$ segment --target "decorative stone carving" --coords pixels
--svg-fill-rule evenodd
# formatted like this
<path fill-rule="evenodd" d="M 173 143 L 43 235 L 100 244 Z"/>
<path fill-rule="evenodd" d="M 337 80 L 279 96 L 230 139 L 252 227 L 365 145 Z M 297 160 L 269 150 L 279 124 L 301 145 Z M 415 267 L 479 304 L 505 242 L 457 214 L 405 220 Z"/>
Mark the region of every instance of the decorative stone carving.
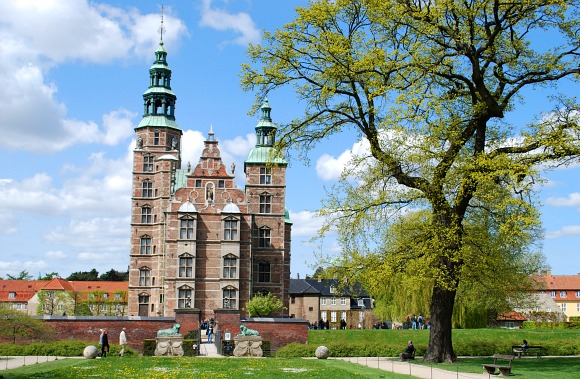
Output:
<path fill-rule="evenodd" d="M 94 359 L 96 358 L 98 354 L 98 350 L 96 346 L 90 345 L 84 348 L 83 355 L 86 359 Z"/>
<path fill-rule="evenodd" d="M 156 339 L 156 343 L 155 356 L 180 357 L 184 355 L 183 344 L 183 337 L 180 335 L 175 335 L 171 336 L 158 336 Z"/>
<path fill-rule="evenodd" d="M 180 332 L 179 334 L 180 324 L 175 324 L 172 328 L 159 330 L 157 333 L 157 336 L 181 336 Z"/>
<path fill-rule="evenodd" d="M 247 336 L 239 335 L 234 338 L 234 343 L 235 347 L 233 353 L 235 357 L 263 357 L 263 352 L 261 348 L 262 342 L 262 338 L 259 336 Z"/>
<path fill-rule="evenodd" d="M 315 354 L 318 359 L 327 359 L 329 356 L 329 349 L 325 346 L 320 346 L 316 349 Z"/>

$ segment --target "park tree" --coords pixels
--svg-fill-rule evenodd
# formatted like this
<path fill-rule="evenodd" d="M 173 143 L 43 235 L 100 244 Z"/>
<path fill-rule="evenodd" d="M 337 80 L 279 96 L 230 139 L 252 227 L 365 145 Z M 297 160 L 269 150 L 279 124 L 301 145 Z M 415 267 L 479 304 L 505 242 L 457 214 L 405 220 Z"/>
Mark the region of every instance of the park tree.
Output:
<path fill-rule="evenodd" d="M 90 270 L 92 271 L 84 271 L 74 272 L 65 279 L 68 281 L 98 281 L 99 279 L 99 274 L 97 270 L 95 269 Z"/>
<path fill-rule="evenodd" d="M 39 303 L 37 311 L 37 315 L 46 315 L 53 316 L 70 315 L 74 314 L 74 304 L 73 299 L 71 299 L 67 291 L 43 290 L 39 290 L 37 293 Z"/>
<path fill-rule="evenodd" d="M 60 277 L 58 273 L 56 272 L 50 272 L 52 273 L 47 273 L 44 275 L 38 275 L 38 280 L 51 280 L 54 278 L 58 278 Z"/>
<path fill-rule="evenodd" d="M 99 280 L 106 281 L 128 281 L 128 275 L 129 277 L 128 271 L 123 272 L 112 269 L 107 272 L 99 276 Z"/>
<path fill-rule="evenodd" d="M 576 161 L 580 152 L 578 137 L 578 106 L 574 98 L 555 92 L 548 96 L 559 82 L 577 83 L 580 71 L 580 3 L 576 0 L 477 1 L 431 0 L 319 0 L 297 10 L 297 18 L 274 32 L 264 34 L 264 42 L 247 49 L 251 62 L 242 66 L 242 87 L 257 93 L 256 109 L 267 94 L 292 85 L 305 110 L 303 114 L 278 127 L 276 146 L 279 154 L 296 152 L 308 162 L 308 152 L 335 135 L 348 133 L 366 149 L 354 156 L 343 172 L 343 179 L 329 195 L 321 212 L 329 221 L 321 233 L 336 225 L 345 253 L 352 257 L 378 256 L 389 241 L 385 233 L 408 210 L 423 209 L 429 213 L 422 225 L 420 245 L 406 251 L 407 258 L 396 274 L 429 287 L 430 339 L 424 360 L 435 362 L 456 360 L 452 342 L 452 318 L 458 292 L 478 267 L 485 266 L 486 252 L 470 246 L 467 239 L 476 231 L 467 231 L 482 213 L 491 218 L 504 237 L 523 242 L 539 219 L 533 192 L 545 170 Z M 508 115 L 526 105 L 524 100 L 533 92 L 541 98 L 545 113 L 524 126 Z M 497 194 L 504 205 L 492 203 Z M 496 254 L 501 261 L 510 255 Z M 386 262 L 375 257 L 377 266 Z"/>
<path fill-rule="evenodd" d="M 282 309 L 286 309 L 281 299 L 271 293 L 264 294 L 260 293 L 256 293 L 246 304 L 246 309 L 251 317 L 265 317 L 269 316 L 274 312 Z"/>
<path fill-rule="evenodd" d="M 30 280 L 34 277 L 33 276 L 29 274 L 27 270 L 22 270 L 19 274 L 15 276 L 8 274 L 7 275 L 7 279 L 10 280 Z"/>
<path fill-rule="evenodd" d="M 46 327 L 41 320 L 28 315 L 24 312 L 12 309 L 10 309 L 4 305 L 0 305 L 0 337 L 9 339 L 15 344 L 18 337 L 27 340 L 32 338 L 44 340 L 55 332 L 51 329 Z"/>

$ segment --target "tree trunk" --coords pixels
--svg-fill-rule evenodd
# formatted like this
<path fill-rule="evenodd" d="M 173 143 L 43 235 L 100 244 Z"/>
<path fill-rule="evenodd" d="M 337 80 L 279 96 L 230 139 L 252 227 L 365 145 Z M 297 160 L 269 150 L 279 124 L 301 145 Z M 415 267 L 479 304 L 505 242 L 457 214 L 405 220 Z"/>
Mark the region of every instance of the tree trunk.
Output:
<path fill-rule="evenodd" d="M 440 363 L 443 362 L 455 362 L 457 358 L 453 350 L 452 341 L 452 316 L 456 292 L 455 290 L 448 290 L 435 286 L 433 290 L 430 309 L 430 338 L 428 347 L 424 357 L 424 361 Z"/>

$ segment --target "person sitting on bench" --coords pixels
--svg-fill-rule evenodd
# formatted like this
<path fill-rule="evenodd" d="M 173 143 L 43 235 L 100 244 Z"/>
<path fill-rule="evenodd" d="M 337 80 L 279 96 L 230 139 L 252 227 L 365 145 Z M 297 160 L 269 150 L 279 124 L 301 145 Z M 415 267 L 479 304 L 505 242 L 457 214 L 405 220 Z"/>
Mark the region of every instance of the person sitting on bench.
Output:
<path fill-rule="evenodd" d="M 408 345 L 404 352 L 400 354 L 400 359 L 403 360 L 410 359 L 414 359 L 415 355 L 415 349 L 411 340 L 409 340 L 408 343 Z"/>

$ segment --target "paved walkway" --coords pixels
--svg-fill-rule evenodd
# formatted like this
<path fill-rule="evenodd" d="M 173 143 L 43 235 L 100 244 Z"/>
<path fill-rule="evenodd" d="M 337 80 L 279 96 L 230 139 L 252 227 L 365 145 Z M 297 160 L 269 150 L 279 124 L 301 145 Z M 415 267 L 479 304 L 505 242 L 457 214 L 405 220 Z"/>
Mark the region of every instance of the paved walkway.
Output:
<path fill-rule="evenodd" d="M 425 379 L 488 379 L 495 376 L 487 374 L 474 374 L 448 371 L 433 367 L 404 362 L 399 361 L 395 359 L 391 359 L 372 357 L 351 357 L 349 358 L 329 358 L 332 359 L 338 359 L 355 364 L 365 365 L 369 367 Z M 15 356 L 13 357 L 1 357 L 0 362 L 0 370 L 12 369 L 22 366 L 48 362 L 61 359 L 86 359 L 83 357 L 71 357 L 73 358 L 50 356 Z M 201 356 L 210 357 L 222 357 L 215 351 L 215 345 L 211 344 L 201 344 Z"/>
<path fill-rule="evenodd" d="M 403 362 L 396 359 L 369 357 L 348 357 L 346 358 L 328 358 L 331 359 L 337 359 L 353 363 L 367 366 L 371 368 L 376 368 L 400 374 L 410 375 L 417 378 L 430 379 L 487 379 L 498 376 L 485 373 L 478 374 L 474 373 L 467 373 L 444 370 L 439 368 L 411 363 L 408 360 Z"/>

